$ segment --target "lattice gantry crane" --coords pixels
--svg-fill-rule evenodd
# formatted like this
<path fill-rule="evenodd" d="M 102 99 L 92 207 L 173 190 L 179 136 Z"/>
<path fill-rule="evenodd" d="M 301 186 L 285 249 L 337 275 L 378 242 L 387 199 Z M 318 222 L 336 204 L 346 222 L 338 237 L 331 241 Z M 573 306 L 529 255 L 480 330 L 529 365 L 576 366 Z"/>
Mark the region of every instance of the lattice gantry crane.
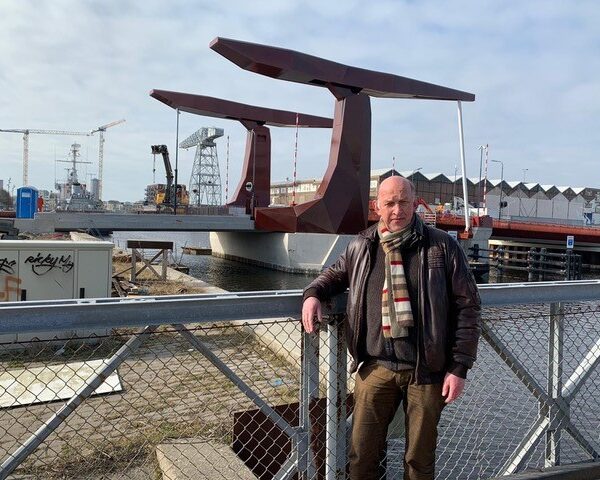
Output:
<path fill-rule="evenodd" d="M 98 200 L 102 200 L 103 178 L 103 166 L 104 144 L 104 132 L 109 128 L 120 124 L 125 122 L 125 119 L 121 119 L 96 128 L 91 130 L 90 133 L 91 134 L 99 132 L 99 150 L 98 173 Z"/>
<path fill-rule="evenodd" d="M 28 185 L 29 145 L 29 134 L 69 135 L 72 136 L 90 136 L 94 132 L 74 132 L 58 130 L 23 129 L 0 129 L 0 132 L 13 133 L 23 133 L 23 185 Z"/>
<path fill-rule="evenodd" d="M 191 204 L 196 206 L 203 205 L 222 205 L 221 190 L 221 182 L 216 143 L 214 140 L 224 135 L 224 129 L 213 127 L 204 127 L 199 129 L 180 143 L 179 147 L 186 149 L 196 147 L 196 151 L 189 188 L 193 195 Z"/>

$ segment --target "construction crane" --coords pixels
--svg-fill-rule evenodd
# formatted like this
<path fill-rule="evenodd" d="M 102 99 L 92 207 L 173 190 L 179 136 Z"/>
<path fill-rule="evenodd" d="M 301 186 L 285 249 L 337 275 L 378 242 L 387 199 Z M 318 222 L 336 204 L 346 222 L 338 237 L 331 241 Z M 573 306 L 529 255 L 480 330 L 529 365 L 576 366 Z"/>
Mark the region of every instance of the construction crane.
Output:
<path fill-rule="evenodd" d="M 29 135 L 32 134 L 66 135 L 75 136 L 90 136 L 94 132 L 73 132 L 57 130 L 22 129 L 0 129 L 0 132 L 15 133 L 23 133 L 23 185 L 28 185 L 28 174 L 29 152 Z"/>
<path fill-rule="evenodd" d="M 98 200 L 101 200 L 102 196 L 103 182 L 103 164 L 104 138 L 104 132 L 109 128 L 125 122 L 125 119 L 121 119 L 96 128 L 91 130 L 90 133 L 91 134 L 99 132 L 99 150 L 98 173 Z"/>
<path fill-rule="evenodd" d="M 154 201 L 159 212 L 168 209 L 173 209 L 176 204 L 184 206 L 189 205 L 189 196 L 184 185 L 174 185 L 174 179 L 173 170 L 171 165 L 167 145 L 151 145 L 151 151 L 154 156 L 158 154 L 162 155 L 165 169 L 167 185 L 158 185 L 157 188 Z M 174 201 L 177 196 L 177 202 Z"/>

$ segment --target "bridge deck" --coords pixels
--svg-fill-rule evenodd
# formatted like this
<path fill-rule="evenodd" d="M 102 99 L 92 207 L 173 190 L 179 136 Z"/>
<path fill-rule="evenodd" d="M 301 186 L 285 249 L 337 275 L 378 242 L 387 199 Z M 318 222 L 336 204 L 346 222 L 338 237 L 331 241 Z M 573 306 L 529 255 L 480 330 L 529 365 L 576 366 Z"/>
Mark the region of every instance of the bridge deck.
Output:
<path fill-rule="evenodd" d="M 247 215 L 240 216 L 224 215 L 183 215 L 161 214 L 121 214 L 97 213 L 54 212 L 36 214 L 35 219 L 15 219 L 15 226 L 21 230 L 37 233 L 60 231 L 88 230 L 107 231 L 240 231 L 249 232 L 255 230 L 254 221 Z"/>

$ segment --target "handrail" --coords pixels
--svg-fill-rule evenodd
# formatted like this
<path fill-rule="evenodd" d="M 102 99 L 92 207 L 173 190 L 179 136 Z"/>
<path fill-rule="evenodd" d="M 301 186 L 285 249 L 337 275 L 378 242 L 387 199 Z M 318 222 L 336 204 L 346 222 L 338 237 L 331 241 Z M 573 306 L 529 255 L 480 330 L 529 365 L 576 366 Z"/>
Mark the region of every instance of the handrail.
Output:
<path fill-rule="evenodd" d="M 279 291 L 241 292 L 235 293 L 88 299 L 16 302 L 0 303 L 0 334 L 29 333 L 95 328 L 139 327 L 172 323 L 174 318 L 179 323 L 203 323 L 221 321 L 253 320 L 292 317 L 299 318 L 301 308 L 302 290 L 283 290 Z M 600 300 L 600 280 L 536 282 L 505 284 L 486 284 L 478 286 L 483 306 L 490 306 Z M 346 294 L 337 296 L 324 307 L 324 315 L 344 313 L 346 306 Z"/>

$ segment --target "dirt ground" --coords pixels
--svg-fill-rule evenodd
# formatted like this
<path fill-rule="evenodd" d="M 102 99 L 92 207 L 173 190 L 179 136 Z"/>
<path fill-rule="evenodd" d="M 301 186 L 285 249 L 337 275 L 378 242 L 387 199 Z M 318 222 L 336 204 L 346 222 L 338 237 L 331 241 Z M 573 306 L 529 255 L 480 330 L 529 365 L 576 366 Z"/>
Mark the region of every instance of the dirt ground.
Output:
<path fill-rule="evenodd" d="M 135 284 L 138 288 L 139 294 L 144 295 L 170 295 L 191 294 L 214 293 L 216 288 L 202 281 L 176 271 L 172 269 L 168 269 L 168 277 L 166 281 L 157 278 L 156 274 L 148 268 L 141 270 L 144 265 L 140 261 L 136 265 L 137 270 L 141 272 L 136 275 L 136 280 Z M 129 282 L 131 271 L 128 267 L 131 267 L 131 258 L 129 254 L 120 250 L 115 250 L 113 257 L 113 275 L 120 273 L 119 276 Z M 154 270 L 160 275 L 162 270 L 160 265 L 153 265 Z"/>

